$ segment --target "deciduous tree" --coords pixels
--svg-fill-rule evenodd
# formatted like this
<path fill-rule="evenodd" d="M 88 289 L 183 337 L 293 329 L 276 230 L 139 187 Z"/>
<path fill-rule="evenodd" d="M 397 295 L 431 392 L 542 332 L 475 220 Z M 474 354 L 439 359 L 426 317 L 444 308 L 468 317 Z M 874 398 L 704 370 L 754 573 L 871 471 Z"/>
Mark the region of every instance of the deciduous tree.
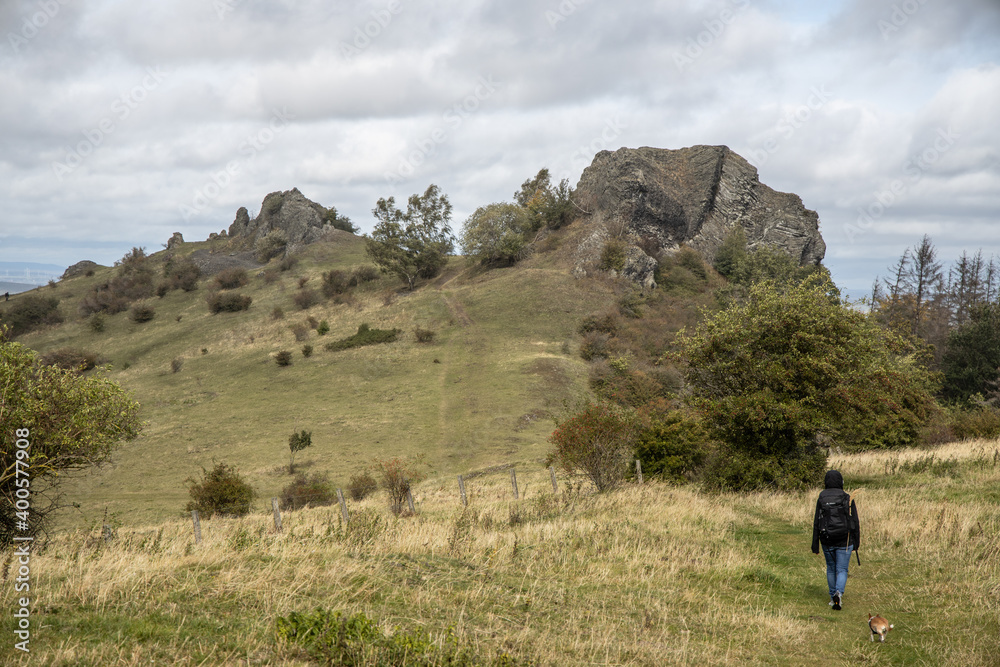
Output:
<path fill-rule="evenodd" d="M 27 520 L 29 532 L 44 531 L 50 513 L 58 507 L 58 485 L 67 474 L 107 462 L 117 446 L 136 437 L 140 431 L 139 405 L 116 384 L 100 376 L 85 376 L 77 372 L 43 364 L 34 351 L 14 342 L 0 342 L 0 504 L 0 545 L 9 543 L 16 534 L 26 534 L 20 521 Z M 16 501 L 30 496 L 30 511 L 18 517 Z"/>
<path fill-rule="evenodd" d="M 411 195 L 405 212 L 397 208 L 393 197 L 379 199 L 372 212 L 378 222 L 366 242 L 366 251 L 371 260 L 384 273 L 397 276 L 406 282 L 410 290 L 414 289 L 417 277 L 430 278 L 436 276 L 447 262 L 447 256 L 453 252 L 454 242 L 449 224 L 451 217 L 452 207 L 446 195 L 440 192 L 438 186 L 431 184 L 423 195 Z"/>
<path fill-rule="evenodd" d="M 936 406 L 931 392 L 936 388 L 936 376 L 927 370 L 914 343 L 880 326 L 874 319 L 842 302 L 835 286 L 819 273 L 796 285 L 779 289 L 772 283 L 759 283 L 751 287 L 746 300 L 705 319 L 697 328 L 679 335 L 680 360 L 685 363 L 690 405 L 700 412 L 713 435 L 722 445 L 722 456 L 717 460 L 713 479 L 722 487 L 800 487 L 820 482 L 827 457 L 816 440 L 821 433 L 848 450 L 914 445 L 920 429 Z"/>

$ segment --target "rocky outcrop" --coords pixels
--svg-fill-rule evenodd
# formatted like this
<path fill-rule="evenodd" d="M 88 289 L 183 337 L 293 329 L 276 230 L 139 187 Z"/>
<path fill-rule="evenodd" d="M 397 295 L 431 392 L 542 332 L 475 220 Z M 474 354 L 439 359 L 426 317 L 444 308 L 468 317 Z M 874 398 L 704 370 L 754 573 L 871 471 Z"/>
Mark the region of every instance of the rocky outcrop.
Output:
<path fill-rule="evenodd" d="M 174 232 L 170 239 L 168 241 L 166 245 L 166 249 L 169 250 L 180 244 L 184 243 L 183 235 L 179 232 Z"/>
<path fill-rule="evenodd" d="M 80 276 L 88 275 L 88 273 L 92 274 L 96 269 L 101 268 L 101 265 L 89 260 L 83 260 L 67 268 L 59 279 L 64 280 Z"/>
<path fill-rule="evenodd" d="M 593 264 L 593 247 L 603 247 L 599 237 L 617 236 L 630 241 L 624 273 L 644 286 L 650 286 L 655 265 L 647 261 L 649 248 L 656 247 L 668 253 L 684 245 L 698 251 L 710 264 L 725 237 L 737 227 L 743 227 L 750 248 L 765 246 L 782 250 L 801 265 L 818 264 L 825 255 L 825 244 L 819 232 L 817 212 L 806 209 L 798 195 L 778 192 L 759 182 L 757 169 L 726 146 L 695 146 L 677 150 L 660 149 L 648 147 L 599 152 L 582 174 L 574 198 L 595 222 L 592 241 L 585 240 L 579 253 L 577 271 L 586 272 L 586 266 Z"/>
<path fill-rule="evenodd" d="M 236 217 L 228 231 L 228 235 L 239 247 L 253 247 L 258 241 L 274 231 L 279 230 L 283 233 L 287 242 L 287 252 L 294 251 L 296 247 L 320 240 L 335 231 L 332 225 L 327 222 L 327 208 L 306 198 L 296 187 L 289 191 L 269 193 L 264 199 L 258 215 L 251 219 L 246 208 L 242 206 L 237 212 Z"/>

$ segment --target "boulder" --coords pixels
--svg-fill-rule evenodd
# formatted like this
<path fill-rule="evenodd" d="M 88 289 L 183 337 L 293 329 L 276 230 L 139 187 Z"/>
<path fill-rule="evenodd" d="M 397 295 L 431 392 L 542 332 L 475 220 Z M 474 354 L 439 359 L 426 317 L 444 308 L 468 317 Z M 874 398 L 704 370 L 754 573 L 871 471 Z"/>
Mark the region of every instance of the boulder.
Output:
<path fill-rule="evenodd" d="M 293 251 L 296 247 L 320 240 L 332 231 L 333 227 L 324 219 L 328 209 L 306 198 L 296 187 L 289 191 L 269 193 L 263 200 L 259 213 L 256 218 L 251 219 L 246 208 L 242 207 L 238 210 L 233 224 L 229 227 L 228 236 L 244 247 L 252 247 L 259 240 L 275 230 L 281 230 L 287 240 L 287 252 Z"/>
<path fill-rule="evenodd" d="M 577 274 L 594 264 L 594 251 L 600 252 L 599 236 L 614 233 L 632 242 L 624 273 L 640 284 L 650 286 L 655 263 L 644 262 L 635 251 L 648 258 L 649 248 L 658 246 L 663 252 L 675 252 L 682 244 L 697 250 L 710 264 L 726 236 L 739 226 L 743 228 L 750 248 L 768 246 L 785 252 L 800 265 L 818 264 L 825 255 L 825 244 L 820 234 L 817 212 L 805 208 L 799 196 L 775 191 L 760 182 L 756 168 L 725 146 L 695 146 L 676 150 L 647 147 L 600 152 L 582 174 L 574 198 L 595 223 L 591 241 L 585 238 L 578 253 Z"/>
<path fill-rule="evenodd" d="M 175 246 L 184 242 L 183 235 L 179 232 L 175 232 L 167 242 L 166 249 L 169 250 L 175 247 Z"/>
<path fill-rule="evenodd" d="M 84 275 L 101 267 L 101 265 L 89 260 L 83 260 L 67 268 L 59 279 L 64 280 Z"/>

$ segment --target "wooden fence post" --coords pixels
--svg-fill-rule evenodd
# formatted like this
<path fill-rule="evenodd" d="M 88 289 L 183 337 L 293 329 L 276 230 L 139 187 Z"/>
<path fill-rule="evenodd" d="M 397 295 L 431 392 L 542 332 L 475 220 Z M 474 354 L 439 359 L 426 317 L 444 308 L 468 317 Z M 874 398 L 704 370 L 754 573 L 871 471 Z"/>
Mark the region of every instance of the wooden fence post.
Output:
<path fill-rule="evenodd" d="M 344 496 L 341 489 L 337 488 L 337 494 L 340 506 L 342 517 L 345 525 L 349 523 L 350 519 L 350 516 Z"/>
<path fill-rule="evenodd" d="M 414 503 L 411 491 L 408 484 L 407 491 L 407 498 L 408 506 L 410 513 L 414 515 L 416 514 L 415 509 Z"/>
<path fill-rule="evenodd" d="M 192 510 L 191 515 L 192 513 L 193 526 L 194 530 L 195 542 L 197 544 L 201 542 L 201 535 L 199 514 L 197 510 Z"/>
<path fill-rule="evenodd" d="M 519 499 L 519 493 L 515 469 L 512 467 L 510 473 L 512 488 L 515 500 Z"/>
<path fill-rule="evenodd" d="M 643 485 L 643 476 L 640 459 L 635 460 L 636 473 L 639 485 Z"/>
<path fill-rule="evenodd" d="M 282 523 L 279 506 L 280 502 L 278 498 L 272 498 L 271 501 L 273 511 L 274 519 L 274 524 L 276 532 L 282 532 Z"/>
<path fill-rule="evenodd" d="M 553 465 L 548 468 L 550 475 L 553 491 L 554 493 L 558 493 L 557 483 L 555 471 Z"/>
<path fill-rule="evenodd" d="M 461 499 L 463 506 L 467 506 L 468 504 L 464 482 L 463 475 L 458 475 L 458 480 L 461 497 Z"/>

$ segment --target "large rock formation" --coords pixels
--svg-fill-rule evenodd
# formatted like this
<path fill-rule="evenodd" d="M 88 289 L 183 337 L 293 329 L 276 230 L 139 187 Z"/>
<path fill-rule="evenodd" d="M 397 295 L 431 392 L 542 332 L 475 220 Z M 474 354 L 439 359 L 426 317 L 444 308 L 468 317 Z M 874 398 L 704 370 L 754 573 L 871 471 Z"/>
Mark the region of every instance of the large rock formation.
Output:
<path fill-rule="evenodd" d="M 306 198 L 296 187 L 289 191 L 269 193 L 261 204 L 260 212 L 252 221 L 246 208 L 242 206 L 237 212 L 236 217 L 228 231 L 228 235 L 237 246 L 252 248 L 256 242 L 276 230 L 281 230 L 287 242 L 287 249 L 290 253 L 298 246 L 318 241 L 337 231 L 325 218 L 327 211 L 325 207 Z"/>
<path fill-rule="evenodd" d="M 726 146 L 695 146 L 671 151 L 648 147 L 599 152 L 582 174 L 574 197 L 589 213 L 590 219 L 599 221 L 590 238 L 583 240 L 578 255 L 577 271 L 585 272 L 608 238 L 615 236 L 630 240 L 623 274 L 647 286 L 652 286 L 655 263 L 640 247 L 658 246 L 667 253 L 683 244 L 697 250 L 711 263 L 724 238 L 738 226 L 744 228 L 749 248 L 768 246 L 782 250 L 801 265 L 818 264 L 825 255 L 825 244 L 819 232 L 817 212 L 806 209 L 798 195 L 775 191 L 760 182 L 756 168 Z"/>

